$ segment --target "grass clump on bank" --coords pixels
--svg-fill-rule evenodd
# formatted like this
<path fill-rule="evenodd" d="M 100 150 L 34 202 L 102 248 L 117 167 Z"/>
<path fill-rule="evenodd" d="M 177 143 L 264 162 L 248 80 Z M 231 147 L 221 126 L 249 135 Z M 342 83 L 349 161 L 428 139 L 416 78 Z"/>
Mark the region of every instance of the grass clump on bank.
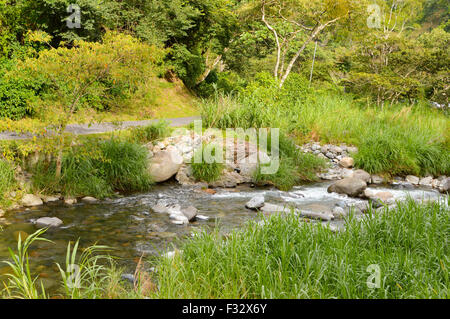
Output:
<path fill-rule="evenodd" d="M 5 198 L 5 194 L 13 188 L 16 183 L 15 179 L 14 172 L 11 166 L 7 161 L 0 159 L 0 206 L 5 203 L 6 199 Z"/>
<path fill-rule="evenodd" d="M 117 139 L 111 139 L 104 141 L 92 141 L 81 146 L 72 147 L 64 154 L 62 162 L 62 174 L 60 179 L 55 179 L 55 169 L 56 165 L 54 161 L 49 162 L 41 161 L 31 168 L 33 175 L 33 187 L 36 192 L 43 191 L 49 193 L 60 192 L 64 195 L 73 196 L 91 196 L 102 198 L 112 195 L 114 191 L 124 191 L 128 192 L 149 190 L 152 184 L 151 178 L 147 170 L 148 165 L 147 150 L 141 145 Z"/>
<path fill-rule="evenodd" d="M 215 159 L 216 151 L 218 146 L 211 144 L 203 144 L 202 147 L 195 151 L 191 165 L 193 175 L 197 181 L 201 181 L 208 182 L 213 182 L 219 179 L 222 171 L 225 167 L 223 163 Z M 210 149 L 210 154 L 213 158 L 206 160 L 204 149 Z M 196 159 L 202 159 L 197 162 Z"/>
<path fill-rule="evenodd" d="M 435 176 L 450 173 L 450 153 L 443 143 L 437 142 L 433 142 L 419 132 L 409 134 L 401 130 L 385 129 L 382 134 L 366 134 L 361 142 L 359 152 L 354 155 L 356 164 L 370 173 L 385 172 L 389 172 L 393 175 L 405 175 L 410 174 L 424 176 L 430 174 Z"/>
<path fill-rule="evenodd" d="M 133 143 L 111 139 L 100 144 L 100 147 L 102 155 L 102 160 L 97 162 L 98 167 L 108 184 L 112 185 L 115 190 L 126 191 L 144 191 L 149 189 L 152 183 L 151 178 L 147 171 L 148 165 L 148 151 L 141 145 Z"/>
<path fill-rule="evenodd" d="M 317 172 L 326 167 L 326 161 L 311 154 L 305 154 L 296 146 L 294 141 L 289 137 L 282 133 L 279 135 L 279 141 L 278 152 L 280 157 L 279 164 L 279 168 L 275 174 L 262 174 L 261 165 L 255 173 L 254 178 L 257 183 L 262 184 L 268 183 L 272 184 L 281 190 L 286 191 L 290 190 L 293 186 L 297 185 L 301 182 L 309 182 L 317 180 Z M 271 143 L 269 140 L 268 144 L 270 147 Z"/>
<path fill-rule="evenodd" d="M 146 143 L 167 137 L 170 133 L 169 122 L 165 121 L 158 121 L 158 122 L 146 126 L 133 128 L 131 131 L 131 140 L 132 140 L 138 143 Z"/>
<path fill-rule="evenodd" d="M 316 140 L 325 143 L 346 143 L 358 146 L 360 152 L 355 156 L 356 165 L 371 173 L 398 174 L 410 174 L 424 176 L 428 174 L 439 175 L 449 175 L 450 137 L 448 132 L 449 120 L 445 113 L 431 108 L 422 103 L 411 106 L 404 104 L 391 105 L 381 108 L 355 102 L 351 96 L 342 93 L 322 92 L 311 89 L 297 92 L 284 88 L 276 91 L 270 84 L 256 82 L 237 96 L 218 95 L 213 99 L 204 101 L 201 110 L 203 120 L 206 127 L 231 128 L 266 127 L 279 128 L 295 138 L 297 144 Z M 295 77 L 289 81 L 296 81 Z"/>
<path fill-rule="evenodd" d="M 396 209 L 379 213 L 360 222 L 350 218 L 345 231 L 336 234 L 319 224 L 305 223 L 296 216 L 272 216 L 266 222 L 264 228 L 252 222 L 242 231 L 233 232 L 225 241 L 217 233 L 209 234 L 204 233 L 190 240 L 183 248 L 183 253 L 176 255 L 174 259 L 161 259 L 157 275 L 159 289 L 155 297 L 162 298 L 447 298 L 449 281 L 448 270 L 449 265 L 447 240 L 449 227 L 449 208 L 437 203 L 422 205 L 410 201 L 399 205 Z M 370 289 L 366 283 L 370 273 L 365 270 L 371 264 L 379 265 L 381 272 L 380 288 Z"/>

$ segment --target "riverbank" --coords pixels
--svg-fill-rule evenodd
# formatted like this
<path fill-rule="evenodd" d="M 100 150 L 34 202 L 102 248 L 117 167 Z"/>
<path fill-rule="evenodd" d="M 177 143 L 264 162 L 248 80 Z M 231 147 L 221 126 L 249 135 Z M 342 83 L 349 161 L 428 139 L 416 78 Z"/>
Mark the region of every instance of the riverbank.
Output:
<path fill-rule="evenodd" d="M 264 228 L 252 223 L 241 232 L 234 232 L 225 239 L 215 234 L 202 234 L 185 245 L 181 254 L 175 254 L 174 258 L 164 260 L 158 268 L 157 278 L 159 285 L 156 297 L 176 298 L 447 298 L 449 281 L 448 272 L 448 247 L 445 240 L 448 236 L 449 212 L 448 207 L 433 204 L 424 206 L 409 202 L 391 210 L 385 210 L 379 214 L 369 211 L 362 223 L 351 218 L 347 221 L 345 230 L 336 234 L 325 227 L 304 221 L 292 215 L 272 217 L 265 221 Z M 370 265 L 378 266 L 380 271 L 379 288 L 368 287 L 367 280 L 371 273 L 366 271 Z"/>
<path fill-rule="evenodd" d="M 365 170 L 371 174 L 383 174 L 391 177 L 411 175 L 422 177 L 429 175 L 450 175 L 449 118 L 446 112 L 428 107 L 426 103 L 406 104 L 399 103 L 382 109 L 370 104 L 361 104 L 348 95 L 324 93 L 318 90 L 308 89 L 306 93 L 283 89 L 277 94 L 272 93 L 273 87 L 264 83 L 256 83 L 241 95 L 220 95 L 203 103 L 201 111 L 204 123 L 207 127 L 230 128 L 255 128 L 266 127 L 279 128 L 287 135 L 294 139 L 297 145 L 303 145 L 311 141 L 318 142 L 322 145 L 329 144 L 337 145 L 344 143 L 358 147 L 359 151 L 355 158 L 355 166 Z"/>
<path fill-rule="evenodd" d="M 292 139 L 283 134 L 279 135 L 278 150 L 278 170 L 270 174 L 261 174 L 262 169 L 273 160 L 269 151 L 263 151 L 256 143 L 248 141 L 249 135 L 234 133 L 231 137 L 225 136 L 221 130 L 201 130 L 197 133 L 185 128 L 179 128 L 172 132 L 167 122 L 157 122 L 148 126 L 133 128 L 111 135 L 89 136 L 74 136 L 70 139 L 66 137 L 66 145 L 62 159 L 62 178 L 56 178 L 56 160 L 51 150 L 53 139 L 30 141 L 28 157 L 20 156 L 21 148 L 28 145 L 20 141 L 12 141 L 7 149 L 15 164 L 11 165 L 2 160 L 0 176 L 3 196 L 0 206 L 11 209 L 37 206 L 62 199 L 68 206 L 82 200 L 96 200 L 134 192 L 147 192 L 153 183 L 159 183 L 173 179 L 183 186 L 194 185 L 211 193 L 215 193 L 215 188 L 233 188 L 243 184 L 264 186 L 272 185 L 286 192 L 296 185 L 323 180 L 330 181 L 338 181 L 345 186 L 331 191 L 372 200 L 380 200 L 375 196 L 364 192 L 367 185 L 389 185 L 395 188 L 413 189 L 419 186 L 437 189 L 443 193 L 449 192 L 450 178 L 444 175 L 437 176 L 429 175 L 422 177 L 412 175 L 402 176 L 394 176 L 387 174 L 370 174 L 358 168 L 355 160 L 359 155 L 358 147 L 341 143 L 337 145 L 312 142 L 297 146 Z M 206 163 L 205 159 L 208 149 L 215 149 L 222 148 L 223 163 Z M 380 198 L 385 204 L 393 197 L 388 192 Z M 194 154 L 200 152 L 200 163 L 193 163 Z M 356 193 L 352 190 L 356 184 L 363 184 Z"/>

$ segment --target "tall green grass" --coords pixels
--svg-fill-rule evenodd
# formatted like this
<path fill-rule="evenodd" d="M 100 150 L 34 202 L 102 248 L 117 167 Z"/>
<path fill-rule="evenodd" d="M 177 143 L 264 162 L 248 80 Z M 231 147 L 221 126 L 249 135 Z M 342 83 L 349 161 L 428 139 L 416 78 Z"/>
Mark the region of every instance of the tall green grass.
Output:
<path fill-rule="evenodd" d="M 145 147 L 138 144 L 117 140 L 111 139 L 100 144 L 100 148 L 102 155 L 101 160 L 98 160 L 95 164 L 101 172 L 106 182 L 116 190 L 132 192 L 133 191 L 145 191 L 151 188 L 152 182 L 151 177 L 147 171 L 148 165 L 148 152 Z"/>
<path fill-rule="evenodd" d="M 71 299 L 95 299 L 105 294 L 106 283 L 111 280 L 109 268 L 108 268 L 112 261 L 110 256 L 105 254 L 111 249 L 106 246 L 95 245 L 85 248 L 79 255 L 79 240 L 76 241 L 72 249 L 70 241 L 66 251 L 65 268 L 59 264 L 56 264 L 61 274 L 65 297 Z"/>
<path fill-rule="evenodd" d="M 199 181 L 209 182 L 213 182 L 219 179 L 222 171 L 225 167 L 223 163 L 219 161 L 219 162 L 214 160 L 210 163 L 206 162 L 204 155 L 204 150 L 207 146 L 207 144 L 203 144 L 201 148 L 197 149 L 194 154 L 193 159 L 202 159 L 199 162 L 193 161 L 191 165 L 193 176 Z M 215 157 L 216 145 L 211 145 L 212 149 L 211 150 L 211 155 Z"/>
<path fill-rule="evenodd" d="M 11 267 L 12 273 L 6 274 L 7 278 L 7 283 L 5 286 L 4 291 L 10 298 L 33 299 L 46 298 L 46 293 L 43 286 L 39 287 L 36 282 L 37 282 L 38 276 L 33 277 L 30 267 L 28 251 L 29 248 L 33 242 L 42 241 L 50 242 L 50 241 L 39 236 L 45 232 L 45 230 L 39 230 L 28 237 L 23 241 L 20 234 L 19 234 L 17 246 L 17 254 L 10 247 L 9 250 L 10 256 L 12 261 L 5 261 L 4 263 Z"/>
<path fill-rule="evenodd" d="M 290 190 L 294 186 L 302 182 L 307 182 L 316 181 L 318 178 L 316 173 L 326 167 L 326 161 L 311 154 L 304 154 L 296 145 L 293 139 L 281 133 L 279 137 L 278 149 L 279 159 L 279 168 L 275 174 L 262 174 L 260 165 L 255 173 L 254 179 L 257 183 L 262 184 L 268 183 L 272 184 L 281 190 L 286 191 Z M 270 135 L 269 136 L 268 145 L 271 146 Z M 273 151 L 269 147 L 269 152 Z"/>
<path fill-rule="evenodd" d="M 14 172 L 11 166 L 7 161 L 0 159 L 0 207 L 6 200 L 6 193 L 12 189 L 16 183 L 15 179 Z"/>
<path fill-rule="evenodd" d="M 177 254 L 173 259 L 163 258 L 159 261 L 157 276 L 160 290 L 153 296 L 160 298 L 346 298 L 448 298 L 449 274 L 448 240 L 449 234 L 449 208 L 435 203 L 423 206 L 410 201 L 384 213 L 376 213 L 360 222 L 350 217 L 345 231 L 335 234 L 321 224 L 306 223 L 294 215 L 282 216 L 273 216 L 267 219 L 263 227 L 253 221 L 241 231 L 233 232 L 224 239 L 217 233 L 208 234 L 204 232 L 190 240 L 182 248 L 182 254 Z M 369 288 L 366 283 L 370 274 L 366 269 L 373 264 L 379 266 L 381 271 L 381 288 Z"/>
<path fill-rule="evenodd" d="M 410 106 L 400 104 L 382 109 L 372 106 L 362 105 L 354 102 L 351 96 L 342 94 L 317 92 L 302 92 L 303 95 L 277 93 L 269 88 L 258 87 L 239 96 L 228 96 L 218 95 L 214 98 L 204 102 L 201 109 L 204 125 L 223 129 L 229 127 L 268 127 L 279 128 L 291 135 L 295 136 L 296 142 L 300 143 L 315 139 L 325 143 L 348 143 L 358 146 L 360 151 L 355 157 L 356 165 L 372 173 L 433 175 L 450 174 L 449 158 L 450 150 L 449 119 L 444 113 L 421 104 Z"/>
<path fill-rule="evenodd" d="M 62 164 L 62 175 L 59 180 L 55 179 L 55 161 L 49 163 L 41 161 L 31 168 L 33 175 L 32 185 L 36 192 L 42 191 L 48 193 L 61 192 L 65 195 L 76 196 L 94 196 L 98 198 L 103 198 L 110 195 L 116 190 L 128 192 L 149 190 L 152 185 L 152 181 L 147 169 L 148 165 L 147 151 L 143 146 L 130 142 L 117 139 L 112 139 L 104 141 L 95 141 L 82 146 L 72 147 L 64 154 Z"/>
<path fill-rule="evenodd" d="M 106 246 L 93 245 L 88 247 L 80 252 L 78 240 L 72 248 L 70 242 L 67 247 L 65 265 L 56 264 L 61 274 L 61 285 L 59 290 L 51 293 L 46 291 L 42 283 L 39 286 L 39 276 L 34 275 L 29 262 L 30 259 L 28 251 L 33 244 L 40 241 L 52 242 L 42 236 L 46 231 L 46 229 L 40 229 L 26 238 L 23 242 L 19 235 L 17 247 L 17 253 L 9 249 L 11 261 L 3 261 L 9 266 L 12 271 L 6 274 L 7 280 L 0 294 L 3 298 L 24 299 L 45 299 L 50 297 L 57 296 L 68 299 L 88 299 L 107 298 L 111 295 L 113 288 L 115 294 L 120 282 L 117 275 L 117 269 L 113 264 L 113 258 L 106 254 L 110 249 Z"/>
<path fill-rule="evenodd" d="M 138 127 L 131 129 L 131 138 L 130 138 L 133 142 L 142 143 L 146 143 L 167 137 L 170 133 L 169 122 L 165 121 L 159 121 L 143 127 Z"/>

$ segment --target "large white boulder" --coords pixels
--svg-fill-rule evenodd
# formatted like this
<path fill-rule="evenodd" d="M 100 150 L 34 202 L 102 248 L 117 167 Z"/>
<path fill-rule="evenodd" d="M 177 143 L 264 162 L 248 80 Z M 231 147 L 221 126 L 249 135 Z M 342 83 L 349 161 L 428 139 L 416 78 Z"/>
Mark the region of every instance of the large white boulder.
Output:
<path fill-rule="evenodd" d="M 196 217 L 198 212 L 197 208 L 193 207 L 194 206 L 190 206 L 186 208 L 181 210 L 182 214 L 190 221 L 193 221 Z"/>
<path fill-rule="evenodd" d="M 448 177 L 443 181 L 442 182 L 440 188 L 441 192 L 445 193 L 448 192 L 449 192 L 450 188 L 450 177 Z"/>
<path fill-rule="evenodd" d="M 405 180 L 410 183 L 414 185 L 418 185 L 420 180 L 419 177 L 413 176 L 414 175 L 410 175 L 406 176 Z"/>
<path fill-rule="evenodd" d="M 160 151 L 154 154 L 153 158 L 151 158 L 151 162 L 149 168 L 149 172 L 155 182 L 161 182 L 165 181 L 169 179 L 177 173 L 183 163 L 183 158 L 179 150 L 172 146 L 167 146 L 166 150 Z"/>
<path fill-rule="evenodd" d="M 354 159 L 350 157 L 344 157 L 339 161 L 339 165 L 344 168 L 350 168 L 354 166 Z"/>
<path fill-rule="evenodd" d="M 43 205 L 43 202 L 40 197 L 37 196 L 32 194 L 25 194 L 22 199 L 21 198 L 20 204 L 25 207 L 30 207 Z"/>
<path fill-rule="evenodd" d="M 349 177 L 351 178 L 345 178 L 336 182 L 333 184 L 329 186 L 327 191 L 330 193 L 335 192 L 333 193 L 345 194 L 352 197 L 356 197 L 362 193 L 364 192 L 364 191 L 367 187 L 367 183 L 364 181 L 358 178 L 354 177 Z"/>
<path fill-rule="evenodd" d="M 433 177 L 432 176 L 429 176 L 425 177 L 421 179 L 420 178 L 419 185 L 424 186 L 426 186 L 431 187 L 433 179 Z"/>
<path fill-rule="evenodd" d="M 59 218 L 55 217 L 43 217 L 36 220 L 36 225 L 38 228 L 57 227 L 61 226 L 63 223 Z"/>
<path fill-rule="evenodd" d="M 265 200 L 264 196 L 260 195 L 253 197 L 250 201 L 245 204 L 246 208 L 254 210 L 256 210 L 264 206 Z"/>

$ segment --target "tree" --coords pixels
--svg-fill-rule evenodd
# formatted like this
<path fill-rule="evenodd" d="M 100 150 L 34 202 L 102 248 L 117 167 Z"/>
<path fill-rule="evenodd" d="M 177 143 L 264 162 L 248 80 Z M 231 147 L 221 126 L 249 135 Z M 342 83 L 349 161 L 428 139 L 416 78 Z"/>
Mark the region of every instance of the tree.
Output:
<path fill-rule="evenodd" d="M 342 83 L 358 95 L 375 97 L 377 104 L 382 106 L 386 100 L 392 103 L 407 98 L 411 102 L 415 99 L 424 97 L 424 85 L 429 77 L 428 72 L 424 67 L 424 63 L 428 58 L 427 49 L 413 37 L 414 24 L 421 16 L 421 2 L 414 0 L 390 0 L 378 2 L 377 12 L 367 12 L 371 15 L 379 15 L 379 25 L 360 25 L 358 29 L 359 33 L 355 33 L 353 37 L 354 43 L 344 55 L 349 62 L 350 68 L 342 79 Z M 337 59 L 343 60 L 343 56 Z"/>
<path fill-rule="evenodd" d="M 18 75 L 41 76 L 45 78 L 48 87 L 45 93 L 41 94 L 35 106 L 36 111 L 55 133 L 58 140 L 56 168 L 56 178 L 61 176 L 61 161 L 65 137 L 64 132 L 68 123 L 75 121 L 79 122 L 85 120 L 82 113 L 92 108 L 93 100 L 107 100 L 115 98 L 116 93 L 125 90 L 130 93 L 141 84 L 164 72 L 165 68 L 162 62 L 166 52 L 153 46 L 149 46 L 130 36 L 112 32 L 105 34 L 101 42 L 74 41 L 74 47 L 70 48 L 62 47 L 42 51 L 38 58 L 29 58 L 22 62 L 18 70 Z M 48 38 L 42 40 L 49 42 Z"/>
<path fill-rule="evenodd" d="M 261 20 L 272 33 L 275 40 L 276 54 L 276 61 L 273 72 L 274 76 L 279 82 L 280 89 L 282 87 L 294 65 L 309 43 L 316 40 L 322 32 L 328 28 L 337 24 L 339 20 L 345 19 L 349 14 L 352 8 L 349 0 L 330 0 L 324 1 L 312 0 L 308 1 L 304 0 L 262 0 L 256 2 L 256 7 L 260 7 L 261 13 Z"/>

